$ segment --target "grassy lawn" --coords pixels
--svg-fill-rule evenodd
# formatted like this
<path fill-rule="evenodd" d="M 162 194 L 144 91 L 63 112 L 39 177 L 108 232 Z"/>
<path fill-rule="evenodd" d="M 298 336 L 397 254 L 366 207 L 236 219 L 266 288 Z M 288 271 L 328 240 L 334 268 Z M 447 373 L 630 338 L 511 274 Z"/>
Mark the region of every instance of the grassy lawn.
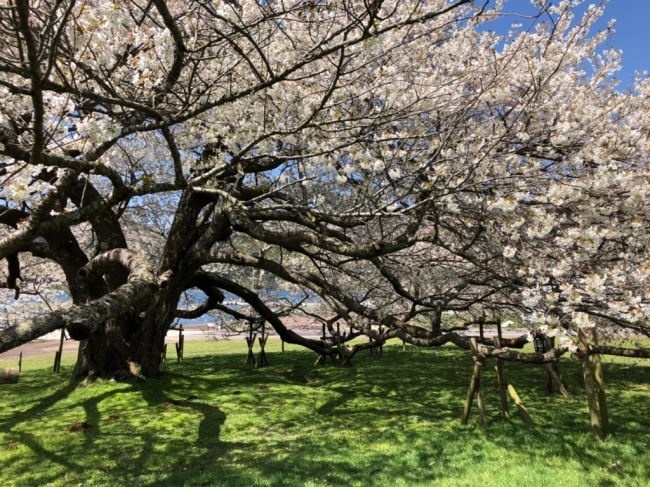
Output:
<path fill-rule="evenodd" d="M 501 421 L 494 362 L 488 362 L 484 379 L 490 429 L 481 430 L 475 410 L 467 427 L 459 424 L 471 372 L 469 353 L 450 347 L 427 350 L 410 347 L 404 353 L 399 345 L 385 346 L 383 359 L 359 355 L 350 370 L 327 365 L 314 367 L 315 354 L 290 346 L 281 354 L 279 341 L 268 343 L 270 368 L 255 369 L 244 366 L 245 344 L 240 341 L 221 342 L 187 341 L 184 365 L 168 363 L 163 379 L 123 383 L 103 382 L 82 389 L 69 382 L 73 356 L 64 357 L 61 375 L 51 374 L 52 358 L 25 360 L 19 384 L 0 386 L 0 486 L 80 485 L 123 486 L 193 486 L 316 485 L 403 486 L 430 485 L 453 486 L 569 486 L 650 485 L 650 365 L 626 360 L 603 360 L 613 432 L 602 442 L 592 441 L 580 364 L 565 360 L 561 365 L 571 385 L 571 399 L 546 395 L 544 369 L 538 366 L 507 364 L 508 375 L 538 426 L 527 427 L 513 408 L 511 422 Z M 71 433 L 70 426 L 83 421 L 91 426 Z M 0 367 L 17 365 L 0 361 Z"/>

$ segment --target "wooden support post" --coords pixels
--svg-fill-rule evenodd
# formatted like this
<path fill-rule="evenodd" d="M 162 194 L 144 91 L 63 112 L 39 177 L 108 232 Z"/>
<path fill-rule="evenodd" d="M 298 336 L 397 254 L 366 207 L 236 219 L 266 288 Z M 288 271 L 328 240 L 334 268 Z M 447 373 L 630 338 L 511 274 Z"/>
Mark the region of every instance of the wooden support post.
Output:
<path fill-rule="evenodd" d="M 547 380 L 551 380 L 551 391 L 553 391 L 552 386 L 554 385 L 558 390 L 565 398 L 569 398 L 570 396 L 563 383 L 556 371 L 554 365 L 556 364 L 548 363 L 544 365 L 547 372 Z"/>
<path fill-rule="evenodd" d="M 374 347 L 369 347 L 369 354 L 371 357 L 374 356 Z M 369 341 L 369 343 L 372 343 L 372 338 L 370 337 L 368 337 Z"/>
<path fill-rule="evenodd" d="M 484 395 L 483 387 L 482 382 L 479 377 L 479 382 L 477 392 L 478 406 L 481 425 L 484 429 L 488 429 L 488 424 L 487 420 Z"/>
<path fill-rule="evenodd" d="M 19 380 L 19 372 L 17 368 L 0 368 L 0 384 L 16 384 Z"/>
<path fill-rule="evenodd" d="M 604 378 L 601 359 L 598 354 L 594 354 L 592 357 L 594 372 L 594 376 L 597 388 L 599 411 L 600 411 L 601 425 L 603 433 L 605 434 L 610 430 L 608 411 L 605 390 Z M 590 342 L 594 345 L 598 345 L 598 341 L 596 329 L 592 328 L 590 331 Z"/>
<path fill-rule="evenodd" d="M 255 363 L 256 368 L 265 366 L 269 365 L 265 351 L 265 346 L 269 336 L 265 334 L 265 322 L 262 322 L 262 328 L 261 335 L 258 339 L 261 349 L 259 354 Z"/>
<path fill-rule="evenodd" d="M 254 365 L 255 363 L 255 358 L 253 350 L 255 341 L 255 338 L 257 334 L 253 334 L 251 338 L 246 337 L 246 341 L 248 346 L 248 350 L 247 357 L 245 363 L 245 365 L 250 365 L 248 364 Z"/>
<path fill-rule="evenodd" d="M 503 337 L 502 336 L 501 319 L 499 316 L 496 320 L 497 330 L 497 336 L 499 340 L 500 341 L 501 341 Z"/>
<path fill-rule="evenodd" d="M 180 344 L 179 346 L 180 350 L 180 361 L 181 365 L 183 363 L 184 355 L 184 335 L 181 335 Z"/>
<path fill-rule="evenodd" d="M 63 342 L 65 338 L 65 330 L 62 328 L 61 330 L 59 346 L 58 350 L 55 355 L 55 360 L 53 370 L 54 373 L 59 373 L 60 371 L 60 365 L 61 361 L 62 353 Z"/>
<path fill-rule="evenodd" d="M 281 350 L 283 354 L 285 351 L 285 343 L 283 339 L 281 339 Z"/>
<path fill-rule="evenodd" d="M 163 347 L 163 350 L 161 356 L 161 363 L 163 364 L 166 362 L 167 348 L 168 343 L 165 343 Z"/>
<path fill-rule="evenodd" d="M 53 368 L 53 373 L 57 373 L 59 372 L 60 352 L 57 350 L 55 353 L 54 363 Z"/>
<path fill-rule="evenodd" d="M 509 394 L 515 403 L 517 407 L 520 414 L 526 423 L 532 426 L 536 425 L 528 413 L 524 405 L 520 399 L 514 387 L 507 381 L 507 377 L 504 372 L 504 374 L 506 381 Z"/>
<path fill-rule="evenodd" d="M 485 316 L 481 316 L 478 320 L 479 326 L 479 336 L 482 341 L 484 338 L 484 330 Z"/>
<path fill-rule="evenodd" d="M 180 324 L 179 329 L 179 334 L 178 355 L 178 364 L 182 364 L 183 360 L 184 350 L 184 343 L 183 326 L 184 325 Z"/>
<path fill-rule="evenodd" d="M 252 353 L 251 338 L 252 334 L 252 323 L 249 322 L 249 326 L 248 335 L 245 339 L 247 344 L 247 353 L 245 361 L 245 365 L 247 365 L 251 363 Z"/>
<path fill-rule="evenodd" d="M 552 364 L 547 363 L 543 365 L 546 371 L 546 385 L 547 393 L 550 395 L 554 394 L 556 385 L 553 375 L 553 371 Z M 546 351 L 551 350 L 554 346 L 554 337 L 545 336 L 544 339 L 545 346 L 544 350 Z"/>
<path fill-rule="evenodd" d="M 83 351 L 86 345 L 86 340 L 83 340 L 79 342 L 77 353 L 77 362 L 78 362 L 82 359 L 83 353 Z"/>
<path fill-rule="evenodd" d="M 478 405 L 479 413 L 481 424 L 484 429 L 488 427 L 485 404 L 484 394 L 482 382 L 480 374 L 481 369 L 479 369 L 479 373 L 477 379 L 478 384 L 476 389 L 477 393 Z M 478 352 L 477 343 L 476 339 L 470 339 L 470 347 L 476 363 L 481 363 L 483 366 L 482 360 L 485 360 L 479 356 Z"/>
<path fill-rule="evenodd" d="M 568 392 L 569 388 L 569 384 L 561 370 L 558 362 L 554 362 L 556 363 L 553 363 L 553 367 L 557 375 L 562 383 L 564 387 Z"/>
<path fill-rule="evenodd" d="M 19 374 L 22 370 L 22 356 L 23 352 L 21 351 L 19 354 L 18 370 Z"/>
<path fill-rule="evenodd" d="M 248 337 L 245 338 L 247 345 L 247 354 L 245 362 L 245 365 L 248 365 L 254 363 L 254 359 L 253 348 L 254 342 Z"/>
<path fill-rule="evenodd" d="M 579 350 L 580 349 L 583 368 L 583 374 L 585 383 L 585 387 L 588 403 L 590 419 L 593 435 L 596 440 L 602 440 L 602 435 L 597 400 L 597 394 L 595 389 L 592 365 L 588 353 L 588 342 L 584 330 L 581 328 L 578 329 Z"/>
<path fill-rule="evenodd" d="M 261 349 L 256 361 L 255 366 L 256 368 L 270 365 L 269 364 L 265 351 L 265 346 L 269 335 L 263 335 L 257 339 L 260 345 Z"/>
<path fill-rule="evenodd" d="M 346 348 L 344 344 L 339 343 L 337 345 L 339 356 L 341 361 L 340 366 L 343 367 L 350 367 L 352 366 L 351 359 L 346 353 Z"/>
<path fill-rule="evenodd" d="M 477 351 L 477 343 L 476 338 L 470 338 L 470 346 L 474 363 L 474 367 L 467 398 L 461 420 L 461 424 L 467 424 L 474 396 L 477 395 L 481 425 L 485 428 L 488 426 L 485 408 L 484 398 L 480 376 L 483 363 Z"/>
<path fill-rule="evenodd" d="M 402 340 L 403 344 L 402 350 L 405 351 L 406 351 L 406 344 L 405 340 Z"/>
<path fill-rule="evenodd" d="M 558 364 L 556 362 L 552 363 L 543 364 L 547 373 L 546 380 L 547 390 L 549 394 L 553 394 L 556 388 L 566 399 L 570 397 L 565 383 L 566 381 L 561 378 Z M 545 350 L 548 351 L 555 347 L 555 337 L 545 337 Z"/>
<path fill-rule="evenodd" d="M 245 365 L 250 365 L 248 364 L 255 365 L 255 357 L 253 351 L 255 340 L 257 334 L 253 332 L 253 327 L 252 322 L 249 325 L 249 335 L 246 340 L 248 347 L 247 357 L 246 358 Z"/>
<path fill-rule="evenodd" d="M 480 373 L 481 364 L 475 361 L 474 365 L 473 372 L 463 412 L 461 419 L 461 424 L 463 425 L 467 424 L 473 401 L 476 391 L 476 382 L 475 378 L 478 373 Z"/>
<path fill-rule="evenodd" d="M 510 419 L 507 395 L 507 381 L 505 377 L 505 373 L 503 361 L 497 358 L 496 361 L 496 367 L 499 387 L 499 391 L 502 413 L 504 419 L 508 420 Z M 493 339 L 495 348 L 499 349 L 501 348 L 500 341 L 500 323 L 498 323 L 498 334 Z"/>

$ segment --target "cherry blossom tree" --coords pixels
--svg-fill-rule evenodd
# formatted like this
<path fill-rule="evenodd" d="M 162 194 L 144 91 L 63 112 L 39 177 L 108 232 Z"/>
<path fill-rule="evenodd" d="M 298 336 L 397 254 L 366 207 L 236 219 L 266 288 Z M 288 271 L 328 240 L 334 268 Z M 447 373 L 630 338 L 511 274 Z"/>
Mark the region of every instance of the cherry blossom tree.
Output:
<path fill-rule="evenodd" d="M 267 321 L 284 339 L 324 354 L 355 353 L 363 346 L 346 344 L 361 332 L 379 341 L 395 336 L 425 347 L 450 341 L 467 347 L 466 338 L 442 330 L 443 312 L 518 313 L 561 334 L 570 322 L 591 326 L 593 318 L 644 331 L 647 311 L 647 80 L 640 76 L 632 90 L 620 91 L 611 80 L 619 65 L 618 51 L 599 51 L 609 32 L 589 33 L 603 6 L 589 8 L 581 19 L 573 15 L 574 1 L 540 6 L 539 15 L 502 37 L 486 28 L 503 11 L 470 1 L 189 1 L 162 0 L 117 2 L 12 0 L 0 3 L 0 143 L 3 235 L 0 241 L 0 257 L 8 261 L 6 287 L 18 293 L 27 253 L 57 263 L 71 298 L 60 309 L 26 318 L 0 334 L 0 352 L 64 326 L 73 338 L 84 340 L 78 375 L 107 376 L 128 371 L 157 376 L 166 331 L 176 317 L 195 317 L 212 310 L 257 323 Z M 310 340 L 285 327 L 282 317 L 298 308 L 329 324 L 332 339 Z M 182 293 L 199 288 L 207 298 L 194 309 L 178 309 Z M 240 297 L 250 308 L 233 309 L 223 304 L 224 292 Z M 317 314 L 300 302 L 316 295 L 322 304 Z M 272 290 L 289 292 L 293 299 L 280 305 Z M 345 321 L 354 332 L 342 336 L 332 324 Z M 555 356 L 571 348 L 568 343 L 551 353 Z M 510 360 L 534 360 L 512 352 Z"/>

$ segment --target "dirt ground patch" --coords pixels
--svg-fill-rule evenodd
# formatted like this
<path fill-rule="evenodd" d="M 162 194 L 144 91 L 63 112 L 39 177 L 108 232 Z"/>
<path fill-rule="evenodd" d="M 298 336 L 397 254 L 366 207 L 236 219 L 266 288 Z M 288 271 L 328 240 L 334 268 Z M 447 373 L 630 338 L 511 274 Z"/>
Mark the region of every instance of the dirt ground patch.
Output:
<path fill-rule="evenodd" d="M 23 353 L 23 359 L 36 357 L 51 356 L 53 358 L 59 346 L 59 339 L 38 339 L 13 349 L 0 354 L 0 360 L 18 360 L 21 352 Z M 72 340 L 64 340 L 63 347 L 63 355 L 75 354 L 78 352 L 79 342 Z M 189 333 L 184 333 L 185 341 L 201 339 L 205 339 L 205 335 L 200 335 Z M 173 335 L 166 338 L 166 343 L 176 343 L 178 340 L 178 332 L 175 332 Z"/>

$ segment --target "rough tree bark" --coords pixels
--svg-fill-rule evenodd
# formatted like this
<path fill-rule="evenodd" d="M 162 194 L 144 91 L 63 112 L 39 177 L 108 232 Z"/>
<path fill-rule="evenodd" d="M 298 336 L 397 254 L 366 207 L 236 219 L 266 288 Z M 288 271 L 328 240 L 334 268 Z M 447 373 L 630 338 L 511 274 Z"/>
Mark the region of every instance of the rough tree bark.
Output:
<path fill-rule="evenodd" d="M 17 326 L 4 330 L 0 335 L 0 353 L 56 330 L 65 328 L 73 339 L 80 340 L 85 339 L 95 330 L 104 326 L 107 321 L 119 318 L 146 308 L 151 302 L 153 296 L 164 280 L 156 278 L 148 265 L 133 253 L 121 248 L 97 256 L 91 263 L 97 260 L 118 262 L 129 270 L 129 278 L 127 283 L 121 286 L 117 290 L 86 304 L 72 307 L 68 309 L 56 311 L 20 322 Z"/>
<path fill-rule="evenodd" d="M 158 273 L 171 272 L 171 275 L 165 287 L 159 290 L 154 297 L 150 306 L 146 311 L 130 342 L 131 347 L 130 362 L 132 371 L 148 377 L 154 377 L 160 374 L 161 357 L 166 334 L 175 317 L 178 303 L 182 292 L 192 286 L 195 273 L 200 267 L 195 247 L 205 245 L 219 239 L 227 238 L 229 231 L 225 226 L 221 232 L 213 232 L 215 222 L 201 224 L 199 216 L 205 206 L 214 201 L 214 198 L 187 190 L 182 194 L 165 245 L 158 268 Z M 204 236 L 213 233 L 211 240 L 206 242 Z"/>
<path fill-rule="evenodd" d="M 104 327 L 92 332 L 88 339 L 80 341 L 78 359 L 73 372 L 74 377 L 118 377 L 128 373 L 128 345 L 123 334 L 128 333 L 128 324 L 132 322 L 132 317 L 126 316 L 119 321 L 108 321 Z M 110 210 L 94 214 L 89 218 L 96 240 L 96 254 L 115 249 L 127 249 L 127 243 L 118 219 L 114 212 Z M 91 280 L 85 279 L 85 285 L 89 299 L 96 299 L 116 289 L 127 281 L 128 273 L 126 269 L 116 266 L 99 279 Z M 69 186 L 67 193 L 70 199 L 78 208 L 102 201 L 102 196 L 86 178 L 80 178 Z"/>

